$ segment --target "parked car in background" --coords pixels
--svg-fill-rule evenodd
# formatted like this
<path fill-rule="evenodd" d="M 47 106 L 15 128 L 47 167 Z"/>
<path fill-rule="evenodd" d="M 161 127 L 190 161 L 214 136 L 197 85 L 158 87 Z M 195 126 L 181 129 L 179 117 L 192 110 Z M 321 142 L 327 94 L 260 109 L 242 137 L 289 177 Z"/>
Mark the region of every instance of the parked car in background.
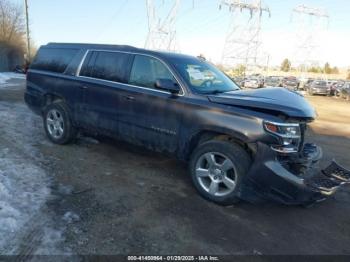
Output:
<path fill-rule="evenodd" d="M 347 82 L 343 80 L 339 80 L 341 81 L 337 81 L 337 88 L 341 89 L 345 84 Z"/>
<path fill-rule="evenodd" d="M 242 87 L 242 83 L 244 82 L 244 78 L 240 76 L 236 76 L 238 77 L 233 77 L 232 79 L 235 83 L 241 87 Z"/>
<path fill-rule="evenodd" d="M 282 85 L 282 77 L 278 76 L 269 76 L 265 78 L 264 86 L 267 87 L 281 87 Z"/>
<path fill-rule="evenodd" d="M 25 74 L 26 73 L 25 68 L 21 67 L 22 66 L 17 65 L 14 70 L 15 73 L 21 74 Z"/>
<path fill-rule="evenodd" d="M 340 96 L 343 88 L 346 82 L 347 81 L 341 80 L 339 80 L 335 86 L 335 94 L 336 96 Z"/>
<path fill-rule="evenodd" d="M 345 82 L 340 92 L 340 96 L 345 99 L 350 100 L 350 82 Z"/>
<path fill-rule="evenodd" d="M 294 90 L 292 91 L 298 90 L 299 86 L 299 80 L 295 77 L 292 76 L 288 77 L 284 77 L 282 80 L 282 87 L 286 88 L 290 90 Z"/>
<path fill-rule="evenodd" d="M 330 89 L 327 84 L 327 81 L 321 80 L 316 80 L 311 83 L 307 90 L 310 95 L 316 95 L 314 94 L 324 95 L 328 95 L 330 93 Z"/>
<path fill-rule="evenodd" d="M 309 90 L 308 89 L 312 83 L 312 82 L 316 80 L 314 79 L 310 78 L 308 79 L 304 82 L 303 83 L 301 86 L 301 89 L 305 90 Z"/>
<path fill-rule="evenodd" d="M 255 89 L 263 87 L 263 85 L 259 79 L 257 78 L 249 78 L 245 79 L 242 83 L 242 87 L 247 88 L 251 88 Z"/>
<path fill-rule="evenodd" d="M 337 87 L 336 89 L 337 82 L 332 81 L 334 82 L 330 83 L 332 84 L 328 86 L 330 94 L 330 96 L 337 96 Z"/>
<path fill-rule="evenodd" d="M 305 90 L 305 85 L 306 87 L 307 83 L 310 79 L 311 78 L 302 77 L 300 78 L 299 79 L 299 90 Z"/>
<path fill-rule="evenodd" d="M 336 85 L 338 81 L 334 80 L 329 80 L 327 81 L 327 85 L 330 89 L 330 87 L 335 85 L 335 83 Z"/>

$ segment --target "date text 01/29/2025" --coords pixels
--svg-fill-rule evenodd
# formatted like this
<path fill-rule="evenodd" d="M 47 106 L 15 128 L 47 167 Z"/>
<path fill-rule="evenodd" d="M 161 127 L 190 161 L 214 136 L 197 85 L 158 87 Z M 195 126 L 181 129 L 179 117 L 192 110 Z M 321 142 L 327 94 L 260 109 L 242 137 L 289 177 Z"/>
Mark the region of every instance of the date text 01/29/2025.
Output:
<path fill-rule="evenodd" d="M 128 256 L 127 259 L 129 261 L 220 261 L 219 257 L 215 256 Z"/>

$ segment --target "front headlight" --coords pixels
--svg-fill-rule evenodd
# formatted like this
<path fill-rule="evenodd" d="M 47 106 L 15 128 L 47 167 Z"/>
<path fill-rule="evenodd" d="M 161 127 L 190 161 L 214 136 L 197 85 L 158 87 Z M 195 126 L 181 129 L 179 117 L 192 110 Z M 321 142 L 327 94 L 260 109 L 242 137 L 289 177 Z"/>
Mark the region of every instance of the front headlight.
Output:
<path fill-rule="evenodd" d="M 299 148 L 301 140 L 301 131 L 300 124 L 292 123 L 280 123 L 265 121 L 264 123 L 264 127 L 266 131 L 274 135 L 279 139 L 280 143 L 277 145 L 272 145 L 272 149 L 278 152 L 283 153 L 295 153 L 299 151 Z"/>

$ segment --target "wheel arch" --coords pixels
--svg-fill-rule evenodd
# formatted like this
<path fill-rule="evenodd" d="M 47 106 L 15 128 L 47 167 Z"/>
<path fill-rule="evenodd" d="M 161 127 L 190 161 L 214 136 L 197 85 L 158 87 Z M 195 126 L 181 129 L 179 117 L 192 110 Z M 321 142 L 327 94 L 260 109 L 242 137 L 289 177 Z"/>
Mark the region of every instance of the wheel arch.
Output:
<path fill-rule="evenodd" d="M 44 104 L 45 106 L 54 102 L 59 101 L 64 101 L 65 99 L 63 97 L 53 93 L 46 93 L 44 96 Z"/>
<path fill-rule="evenodd" d="M 196 147 L 201 144 L 208 141 L 213 140 L 220 140 L 227 141 L 238 144 L 248 151 L 252 158 L 255 154 L 255 143 L 250 143 L 248 138 L 243 134 L 229 130 L 204 129 L 199 131 L 192 135 L 187 144 L 185 151 L 185 160 L 188 161 Z"/>
<path fill-rule="evenodd" d="M 62 102 L 66 103 L 66 101 L 63 96 L 58 95 L 53 93 L 47 93 L 43 95 L 42 105 L 41 108 L 41 112 L 43 113 L 46 107 L 51 104 L 55 102 Z"/>

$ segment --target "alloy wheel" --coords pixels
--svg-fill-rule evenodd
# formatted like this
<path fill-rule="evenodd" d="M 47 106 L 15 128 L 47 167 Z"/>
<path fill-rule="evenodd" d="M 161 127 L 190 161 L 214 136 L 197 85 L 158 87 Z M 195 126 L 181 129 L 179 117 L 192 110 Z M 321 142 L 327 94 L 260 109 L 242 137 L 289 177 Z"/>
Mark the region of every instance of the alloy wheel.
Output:
<path fill-rule="evenodd" d="M 54 109 L 53 109 L 48 112 L 46 120 L 47 129 L 50 135 L 56 140 L 62 138 L 64 134 L 64 120 L 62 114 L 58 110 Z"/>
<path fill-rule="evenodd" d="M 204 154 L 197 160 L 195 174 L 200 186 L 208 193 L 213 196 L 219 197 L 223 197 L 228 195 L 234 191 L 236 187 L 237 172 L 234 163 L 226 156 L 220 153 L 213 152 L 209 152 Z"/>

